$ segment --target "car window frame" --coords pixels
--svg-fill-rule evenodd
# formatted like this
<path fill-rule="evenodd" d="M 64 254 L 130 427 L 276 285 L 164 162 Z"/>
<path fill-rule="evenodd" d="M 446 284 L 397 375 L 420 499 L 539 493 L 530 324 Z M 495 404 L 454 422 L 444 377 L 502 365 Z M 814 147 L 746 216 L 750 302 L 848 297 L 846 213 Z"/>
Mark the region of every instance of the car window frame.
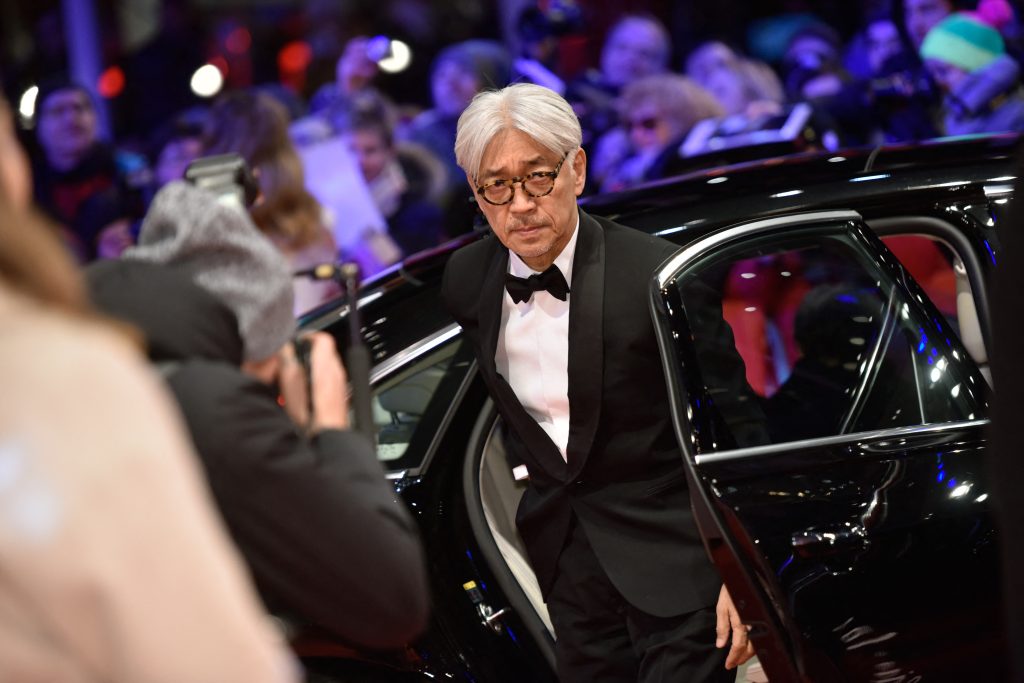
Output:
<path fill-rule="evenodd" d="M 656 336 L 668 387 L 669 403 L 677 439 L 685 458 L 694 466 L 725 461 L 769 456 L 796 449 L 853 444 L 859 441 L 880 439 L 893 440 L 912 438 L 920 434 L 988 425 L 990 421 L 989 417 L 879 429 L 858 431 L 813 438 L 698 453 L 693 451 L 691 441 L 685 437 L 687 425 L 682 420 L 687 408 L 684 395 L 687 391 L 683 381 L 675 377 L 674 370 L 678 361 L 676 349 L 664 333 L 660 323 L 655 323 Z M 877 236 L 869 222 L 858 211 L 843 209 L 788 214 L 737 224 L 706 236 L 684 247 L 658 267 L 652 279 L 649 306 L 653 320 L 661 319 L 660 304 L 661 293 L 685 265 L 742 237 L 748 237 L 773 230 L 780 227 L 795 228 L 850 221 L 862 224 Z M 903 271 L 910 282 L 919 287 L 907 270 L 895 257 L 890 257 Z M 904 288 L 906 283 L 895 283 Z"/>
<path fill-rule="evenodd" d="M 992 350 L 991 323 L 988 294 L 985 284 L 984 269 L 967 236 L 947 221 L 932 216 L 910 215 L 863 220 L 871 230 L 879 237 L 920 235 L 941 241 L 964 263 L 980 325 L 982 337 L 987 354 L 991 358 Z M 914 229 L 907 230 L 908 226 Z"/>
<path fill-rule="evenodd" d="M 462 327 L 456 323 L 451 323 L 390 357 L 380 364 L 370 369 L 370 390 L 375 397 L 380 386 L 430 355 L 452 345 L 463 345 L 467 343 L 462 334 Z M 387 479 L 394 481 L 421 476 L 428 470 L 441 441 L 451 422 L 455 409 L 459 406 L 476 374 L 476 361 L 473 357 L 452 398 L 450 404 L 437 424 L 422 457 L 417 464 L 401 469 L 389 469 L 386 462 L 381 461 Z M 452 359 L 460 353 L 460 348 L 455 348 Z"/>

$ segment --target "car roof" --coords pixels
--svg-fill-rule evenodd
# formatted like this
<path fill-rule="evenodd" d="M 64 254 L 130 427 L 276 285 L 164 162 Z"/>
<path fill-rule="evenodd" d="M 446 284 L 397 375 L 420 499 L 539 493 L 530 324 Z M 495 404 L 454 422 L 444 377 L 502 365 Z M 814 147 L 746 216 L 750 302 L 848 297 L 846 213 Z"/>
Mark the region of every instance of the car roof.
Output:
<path fill-rule="evenodd" d="M 858 210 L 866 218 L 927 212 L 952 192 L 966 200 L 985 199 L 985 184 L 1012 182 L 1019 135 L 1006 134 L 854 149 L 833 153 L 804 153 L 696 171 L 613 194 L 589 197 L 580 202 L 585 210 L 647 232 L 661 234 L 681 244 L 728 225 L 784 213 L 837 208 Z M 477 239 L 490 239 L 488 230 L 469 233 L 436 248 L 416 254 L 364 282 L 360 294 L 363 328 L 375 363 L 398 352 L 426 334 L 452 324 L 437 295 L 445 263 L 453 251 Z M 299 322 L 306 329 L 324 329 L 348 314 L 344 300 L 338 299 L 304 315 Z"/>

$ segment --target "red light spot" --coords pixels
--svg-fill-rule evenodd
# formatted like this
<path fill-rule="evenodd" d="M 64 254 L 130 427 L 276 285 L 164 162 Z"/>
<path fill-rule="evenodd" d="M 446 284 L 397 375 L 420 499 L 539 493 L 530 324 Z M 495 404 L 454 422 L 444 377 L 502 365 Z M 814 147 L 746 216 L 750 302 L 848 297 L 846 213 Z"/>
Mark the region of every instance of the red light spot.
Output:
<path fill-rule="evenodd" d="M 229 72 L 229 68 L 227 60 L 222 55 L 218 55 L 209 60 L 209 64 L 215 66 L 226 79 Z"/>
<path fill-rule="evenodd" d="M 282 48 L 278 55 L 278 61 L 279 69 L 283 72 L 300 72 L 306 70 L 312 59 L 312 51 L 308 43 L 301 41 L 293 41 Z"/>
<path fill-rule="evenodd" d="M 231 31 L 225 39 L 225 46 L 227 50 L 233 54 L 240 55 L 248 51 L 251 45 L 251 34 L 247 28 L 243 27 L 238 27 Z"/>
<path fill-rule="evenodd" d="M 125 78 L 123 70 L 117 66 L 111 66 L 104 71 L 100 76 L 97 82 L 97 92 L 103 97 L 109 99 L 116 97 L 123 91 L 125 84 Z"/>

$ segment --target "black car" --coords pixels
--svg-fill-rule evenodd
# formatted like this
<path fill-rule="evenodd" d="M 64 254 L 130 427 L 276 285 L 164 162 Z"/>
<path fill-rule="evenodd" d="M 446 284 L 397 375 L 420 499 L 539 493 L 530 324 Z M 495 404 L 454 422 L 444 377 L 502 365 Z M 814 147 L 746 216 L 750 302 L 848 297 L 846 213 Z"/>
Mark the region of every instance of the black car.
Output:
<path fill-rule="evenodd" d="M 676 242 L 682 249 L 652 276 L 650 307 L 656 324 L 675 420 L 701 533 L 751 632 L 761 665 L 771 681 L 993 681 L 1004 680 L 997 547 L 984 466 L 991 380 L 988 372 L 989 312 L 985 287 L 998 253 L 995 227 L 1013 198 L 1015 135 L 826 154 L 806 154 L 702 171 L 585 202 L 585 209 Z M 551 628 L 513 522 L 521 488 L 504 459 L 500 421 L 477 372 L 472 352 L 439 300 L 445 260 L 462 242 L 494 238 L 477 234 L 415 257 L 366 284 L 359 301 L 364 337 L 372 355 L 371 386 L 380 458 L 422 529 L 429 557 L 434 615 L 430 631 L 403 653 L 357 653 L 315 643 L 297 644 L 308 667 L 332 680 L 554 681 Z M 346 352 L 349 310 L 339 303 L 304 317 L 305 328 L 331 331 Z"/>

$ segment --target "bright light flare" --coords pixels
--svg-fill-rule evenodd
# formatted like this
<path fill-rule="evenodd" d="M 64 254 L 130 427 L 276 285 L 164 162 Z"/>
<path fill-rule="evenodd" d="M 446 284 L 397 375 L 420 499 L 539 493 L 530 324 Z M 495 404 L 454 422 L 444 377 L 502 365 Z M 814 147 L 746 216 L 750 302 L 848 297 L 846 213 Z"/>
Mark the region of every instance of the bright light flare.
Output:
<path fill-rule="evenodd" d="M 206 64 L 198 69 L 193 75 L 190 84 L 192 91 L 200 97 L 209 98 L 219 93 L 224 84 L 224 77 L 220 70 L 215 66 L 211 64 Z"/>

